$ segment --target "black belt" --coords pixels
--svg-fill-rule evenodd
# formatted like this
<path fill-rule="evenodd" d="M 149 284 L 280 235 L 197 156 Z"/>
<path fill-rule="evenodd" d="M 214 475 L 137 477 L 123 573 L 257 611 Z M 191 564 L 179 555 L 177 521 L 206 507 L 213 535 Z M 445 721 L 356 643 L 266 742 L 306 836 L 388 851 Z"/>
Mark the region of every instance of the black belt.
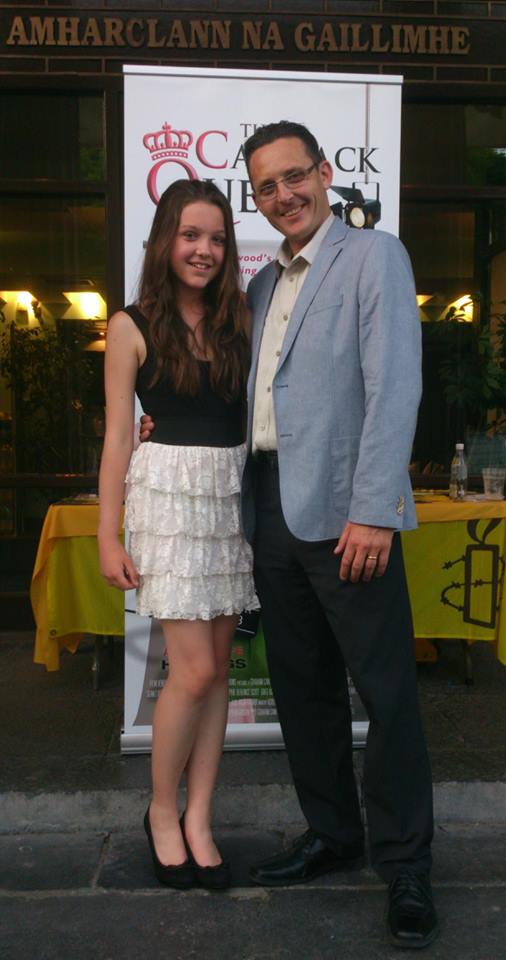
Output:
<path fill-rule="evenodd" d="M 279 469 L 278 454 L 277 450 L 257 450 L 255 454 L 255 460 L 260 465 L 267 466 L 273 469 Z"/>
<path fill-rule="evenodd" d="M 229 447 L 238 446 L 243 443 L 243 433 L 239 418 L 225 419 L 206 417 L 175 417 L 161 418 L 154 415 L 155 426 L 149 439 L 153 442 L 162 444 L 177 445 L 219 447 Z"/>

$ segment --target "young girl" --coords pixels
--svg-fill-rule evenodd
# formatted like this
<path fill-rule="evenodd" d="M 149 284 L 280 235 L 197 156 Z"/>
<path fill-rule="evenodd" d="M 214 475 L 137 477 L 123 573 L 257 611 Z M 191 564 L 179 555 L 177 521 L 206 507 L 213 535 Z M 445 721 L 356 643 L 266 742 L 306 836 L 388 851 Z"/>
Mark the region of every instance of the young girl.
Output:
<path fill-rule="evenodd" d="M 230 872 L 214 844 L 210 824 L 211 799 L 222 749 L 228 706 L 228 674 L 231 643 L 240 611 L 258 607 L 253 587 L 251 550 L 240 533 L 239 494 L 243 460 L 244 393 L 249 354 L 231 209 L 223 194 L 211 183 L 181 180 L 171 185 L 160 199 L 149 236 L 137 303 L 116 313 L 109 322 L 105 363 L 107 426 L 100 473 L 100 509 L 99 542 L 101 570 L 108 583 L 124 590 L 137 587 L 137 612 L 162 621 L 170 672 L 154 711 L 152 747 L 152 799 L 144 820 L 156 874 L 161 882 L 183 889 L 198 884 L 211 888 L 226 887 Z M 135 391 L 156 425 L 151 437 L 132 455 Z M 125 519 L 130 532 L 130 556 L 117 538 L 126 477 L 128 485 Z M 187 798 L 185 814 L 179 821 L 176 790 L 186 770 Z"/>

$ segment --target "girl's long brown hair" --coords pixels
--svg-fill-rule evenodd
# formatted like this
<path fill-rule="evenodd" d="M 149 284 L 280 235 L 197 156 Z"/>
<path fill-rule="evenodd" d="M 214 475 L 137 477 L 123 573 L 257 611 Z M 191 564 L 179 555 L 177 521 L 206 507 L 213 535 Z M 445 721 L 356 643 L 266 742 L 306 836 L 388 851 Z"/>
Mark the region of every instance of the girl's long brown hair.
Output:
<path fill-rule="evenodd" d="M 206 308 L 202 328 L 205 355 L 211 357 L 210 368 L 211 384 L 214 390 L 228 402 L 238 398 L 246 380 L 249 358 L 248 338 L 246 332 L 246 311 L 244 297 L 240 290 L 238 257 L 231 208 L 226 198 L 214 184 L 195 180 L 178 180 L 166 189 L 159 201 L 150 232 L 139 286 L 138 303 L 149 324 L 149 332 L 156 359 L 156 369 L 151 386 L 162 377 L 169 376 L 174 391 L 195 396 L 199 389 L 201 373 L 198 361 L 192 350 L 191 336 L 178 308 L 174 278 L 170 269 L 169 256 L 179 225 L 182 211 L 190 203 L 205 202 L 216 206 L 222 211 L 226 236 L 224 260 L 220 272 L 204 290 Z"/>

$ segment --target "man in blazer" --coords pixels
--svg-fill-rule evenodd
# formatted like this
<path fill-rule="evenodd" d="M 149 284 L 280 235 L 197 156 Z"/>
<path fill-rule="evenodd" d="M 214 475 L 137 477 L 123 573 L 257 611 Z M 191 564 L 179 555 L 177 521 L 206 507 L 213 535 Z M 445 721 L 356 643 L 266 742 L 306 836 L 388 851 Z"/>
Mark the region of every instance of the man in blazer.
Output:
<path fill-rule="evenodd" d="M 325 872 L 362 865 L 364 836 L 352 760 L 352 738 L 346 667 L 369 714 L 369 730 L 364 767 L 364 792 L 372 866 L 389 885 L 388 930 L 396 946 L 421 948 L 433 940 L 439 930 L 429 882 L 433 825 L 431 774 L 419 715 L 410 611 L 398 531 L 417 526 L 408 468 L 421 389 L 419 320 L 409 258 L 398 239 L 384 232 L 351 230 L 332 214 L 327 196 L 333 173 L 309 130 L 286 121 L 259 128 L 245 144 L 245 157 L 258 210 L 285 238 L 275 259 L 252 279 L 247 292 L 252 316 L 252 364 L 248 390 L 248 452 L 242 496 L 244 531 L 254 547 L 256 584 L 260 599 L 271 679 L 296 790 L 310 829 L 289 848 L 252 868 L 253 881 L 267 886 L 301 883 Z"/>

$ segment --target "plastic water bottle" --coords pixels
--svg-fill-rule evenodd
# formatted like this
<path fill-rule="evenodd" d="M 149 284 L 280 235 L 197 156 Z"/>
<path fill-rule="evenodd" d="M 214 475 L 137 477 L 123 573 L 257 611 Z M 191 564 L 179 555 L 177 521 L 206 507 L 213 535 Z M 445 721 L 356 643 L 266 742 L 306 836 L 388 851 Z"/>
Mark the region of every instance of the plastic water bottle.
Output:
<path fill-rule="evenodd" d="M 464 443 L 456 443 L 455 453 L 451 463 L 450 474 L 449 497 L 453 500 L 460 500 L 465 497 L 467 490 L 467 477 L 468 475 L 466 459 L 464 453 Z"/>

